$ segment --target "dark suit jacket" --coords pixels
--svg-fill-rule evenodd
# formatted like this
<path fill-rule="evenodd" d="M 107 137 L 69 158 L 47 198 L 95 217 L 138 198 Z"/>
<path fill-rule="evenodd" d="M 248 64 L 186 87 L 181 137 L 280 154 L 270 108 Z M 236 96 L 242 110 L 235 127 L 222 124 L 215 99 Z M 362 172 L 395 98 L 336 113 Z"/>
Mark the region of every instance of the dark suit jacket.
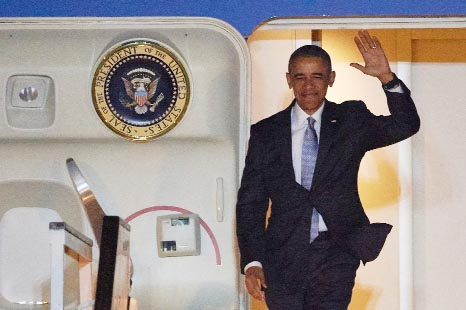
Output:
<path fill-rule="evenodd" d="M 267 282 L 288 284 L 299 281 L 309 252 L 309 232 L 312 208 L 316 208 L 323 218 L 332 238 L 348 248 L 349 252 L 365 262 L 375 259 L 379 252 L 391 227 L 386 224 L 369 226 L 369 221 L 360 202 L 357 185 L 358 169 L 363 156 L 367 151 L 393 144 L 409 137 L 418 131 L 420 122 L 414 103 L 406 86 L 402 83 L 404 94 L 385 92 L 391 116 L 375 116 L 366 107 L 362 101 L 349 101 L 339 104 L 326 101 L 323 111 L 318 154 L 312 186 L 309 192 L 296 182 L 292 162 L 291 129 L 291 109 L 294 102 L 286 109 L 252 126 L 248 151 L 237 202 L 237 235 L 241 258 L 241 271 L 251 261 L 259 261 L 263 264 Z M 270 200 L 273 207 L 266 229 L 265 220 Z"/>

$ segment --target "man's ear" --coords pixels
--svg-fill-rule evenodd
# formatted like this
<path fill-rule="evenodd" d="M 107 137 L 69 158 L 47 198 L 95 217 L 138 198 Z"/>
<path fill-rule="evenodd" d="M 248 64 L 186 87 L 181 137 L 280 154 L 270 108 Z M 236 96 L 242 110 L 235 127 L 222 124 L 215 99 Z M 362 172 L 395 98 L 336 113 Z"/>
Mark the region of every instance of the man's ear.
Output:
<path fill-rule="evenodd" d="M 329 86 L 332 87 L 334 83 L 336 76 L 336 72 L 334 71 L 332 71 L 329 76 Z"/>
<path fill-rule="evenodd" d="M 292 88 L 291 83 L 291 77 L 289 72 L 287 72 L 286 75 L 287 83 L 290 90 Z"/>

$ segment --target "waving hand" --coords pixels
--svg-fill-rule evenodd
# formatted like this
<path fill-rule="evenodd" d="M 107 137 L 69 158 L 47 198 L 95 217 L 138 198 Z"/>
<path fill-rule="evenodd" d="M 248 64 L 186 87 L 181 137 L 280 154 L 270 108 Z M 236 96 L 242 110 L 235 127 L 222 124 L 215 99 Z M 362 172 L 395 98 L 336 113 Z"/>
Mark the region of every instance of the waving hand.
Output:
<path fill-rule="evenodd" d="M 364 60 L 365 64 L 364 66 L 357 63 L 351 63 L 350 66 L 354 67 L 362 72 L 367 75 L 373 76 L 378 78 L 383 84 L 387 83 L 393 79 L 393 74 L 391 71 L 388 60 L 381 45 L 379 41 L 376 36 L 371 36 L 367 30 L 358 31 L 358 36 L 354 38 L 354 40 Z"/>

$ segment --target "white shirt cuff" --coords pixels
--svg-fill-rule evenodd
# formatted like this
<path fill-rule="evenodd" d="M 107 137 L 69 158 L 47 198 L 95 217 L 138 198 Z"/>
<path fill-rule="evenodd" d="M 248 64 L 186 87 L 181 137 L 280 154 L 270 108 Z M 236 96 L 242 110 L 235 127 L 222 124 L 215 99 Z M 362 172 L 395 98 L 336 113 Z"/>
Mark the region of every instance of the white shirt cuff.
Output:
<path fill-rule="evenodd" d="M 401 85 L 397 85 L 396 87 L 389 89 L 387 89 L 385 90 L 389 92 L 404 93 L 403 89 L 402 89 Z"/>
<path fill-rule="evenodd" d="M 258 267 L 262 268 L 262 264 L 261 263 L 257 261 L 255 261 L 248 263 L 244 268 L 244 273 L 246 273 L 246 270 L 251 267 Z"/>

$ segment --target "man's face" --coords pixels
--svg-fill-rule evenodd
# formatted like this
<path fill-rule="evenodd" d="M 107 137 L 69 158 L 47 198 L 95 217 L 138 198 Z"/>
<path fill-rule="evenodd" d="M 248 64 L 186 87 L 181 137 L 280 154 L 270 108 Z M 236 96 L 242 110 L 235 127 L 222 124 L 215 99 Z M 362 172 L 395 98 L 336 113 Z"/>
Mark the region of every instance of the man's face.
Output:
<path fill-rule="evenodd" d="M 322 104 L 326 95 L 328 86 L 332 86 L 335 78 L 335 72 L 329 70 L 322 58 L 317 57 L 297 57 L 290 65 L 290 71 L 286 75 L 289 88 L 293 89 L 294 95 L 299 106 L 309 115 L 313 114 Z"/>

